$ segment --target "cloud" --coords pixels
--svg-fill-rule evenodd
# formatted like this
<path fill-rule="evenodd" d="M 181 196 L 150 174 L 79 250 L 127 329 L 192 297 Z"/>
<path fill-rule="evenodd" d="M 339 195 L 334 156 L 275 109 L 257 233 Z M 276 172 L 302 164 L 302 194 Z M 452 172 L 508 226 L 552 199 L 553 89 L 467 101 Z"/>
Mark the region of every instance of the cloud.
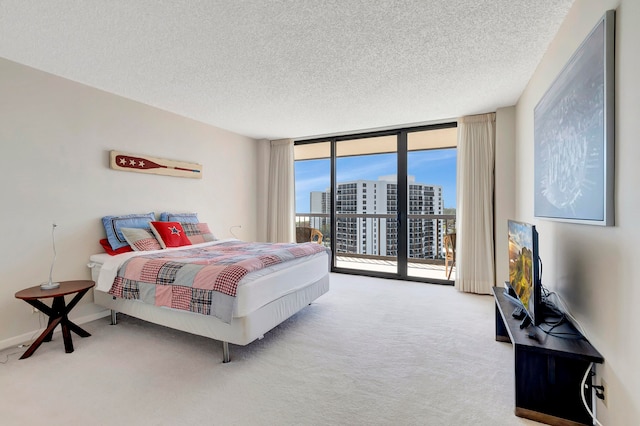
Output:
<path fill-rule="evenodd" d="M 307 193 L 314 191 L 324 191 L 328 189 L 330 185 L 330 178 L 328 174 L 325 176 L 320 176 L 309 178 L 296 179 L 295 184 L 296 192 L 300 192 Z"/>
<path fill-rule="evenodd" d="M 446 150 L 441 150 L 429 151 L 427 155 L 421 155 L 420 156 L 421 152 L 409 152 L 409 166 L 413 168 L 414 167 L 423 166 L 432 163 L 439 165 L 443 162 L 455 159 L 457 155 L 457 151 L 454 149 L 448 149 Z"/>

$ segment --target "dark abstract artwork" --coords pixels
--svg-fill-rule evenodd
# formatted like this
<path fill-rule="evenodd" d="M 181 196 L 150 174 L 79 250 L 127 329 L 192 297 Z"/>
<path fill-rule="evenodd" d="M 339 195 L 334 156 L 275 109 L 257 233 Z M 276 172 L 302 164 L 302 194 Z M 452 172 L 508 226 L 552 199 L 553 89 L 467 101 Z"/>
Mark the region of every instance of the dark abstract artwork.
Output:
<path fill-rule="evenodd" d="M 613 225 L 613 174 L 614 145 L 613 121 L 614 101 L 613 62 L 614 11 L 608 11 L 574 54 L 534 109 L 534 166 L 535 197 L 534 202 L 535 216 L 548 219 L 602 225 Z"/>

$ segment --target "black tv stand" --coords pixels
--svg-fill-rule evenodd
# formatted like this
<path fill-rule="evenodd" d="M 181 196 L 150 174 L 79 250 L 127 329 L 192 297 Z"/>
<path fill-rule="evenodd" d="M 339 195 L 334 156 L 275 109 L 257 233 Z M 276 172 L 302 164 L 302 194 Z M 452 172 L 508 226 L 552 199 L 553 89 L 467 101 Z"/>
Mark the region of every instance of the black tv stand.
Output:
<path fill-rule="evenodd" d="M 605 362 L 600 353 L 584 338 L 568 339 L 549 335 L 538 329 L 523 329 L 521 320 L 513 317 L 512 313 L 518 302 L 505 295 L 502 287 L 494 287 L 496 328 L 496 340 L 502 342 L 510 342 L 514 348 L 515 400 L 515 415 L 553 425 L 591 425 L 592 419 L 582 404 L 580 395 L 582 379 L 591 362 L 600 363 Z M 568 321 L 555 328 L 556 332 L 580 334 Z M 587 402 L 591 402 L 591 394 L 585 394 Z"/>

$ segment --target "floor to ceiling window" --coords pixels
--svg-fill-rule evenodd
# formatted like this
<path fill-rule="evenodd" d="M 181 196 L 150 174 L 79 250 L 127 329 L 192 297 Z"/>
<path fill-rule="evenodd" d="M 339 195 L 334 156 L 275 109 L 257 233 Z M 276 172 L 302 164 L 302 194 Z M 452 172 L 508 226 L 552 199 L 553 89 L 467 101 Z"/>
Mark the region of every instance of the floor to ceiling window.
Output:
<path fill-rule="evenodd" d="M 295 146 L 295 161 L 294 165 L 295 179 L 295 186 L 296 228 L 310 228 L 320 231 L 322 238 L 322 245 L 331 248 L 331 217 L 330 213 L 331 205 L 331 142 L 319 141 L 315 143 Z M 297 232 L 297 241 L 301 243 L 307 235 L 303 232 Z"/>
<path fill-rule="evenodd" d="M 332 249 L 332 266 L 334 271 L 435 282 L 449 282 L 454 262 L 445 262 L 444 236 L 455 233 L 456 140 L 457 136 L 455 124 L 447 124 L 295 142 L 296 204 L 297 227 L 319 229 L 323 235 L 323 244 Z"/>
<path fill-rule="evenodd" d="M 450 280 L 455 263 L 445 261 L 444 277 L 441 273 L 443 260 L 446 256 L 445 237 L 455 235 L 456 185 L 456 173 L 457 151 L 455 146 L 457 139 L 457 128 L 444 128 L 411 132 L 407 134 L 407 150 L 408 206 L 407 210 L 409 230 L 407 275 L 411 277 L 442 278 Z"/>

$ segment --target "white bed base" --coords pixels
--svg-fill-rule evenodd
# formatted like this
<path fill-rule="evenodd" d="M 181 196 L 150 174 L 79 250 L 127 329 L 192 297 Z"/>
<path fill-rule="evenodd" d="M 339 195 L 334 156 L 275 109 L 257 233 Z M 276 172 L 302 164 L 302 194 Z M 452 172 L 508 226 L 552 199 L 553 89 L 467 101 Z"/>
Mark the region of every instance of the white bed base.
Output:
<path fill-rule="evenodd" d="M 228 344 L 246 345 L 263 336 L 267 332 L 286 320 L 329 290 L 329 273 L 319 279 L 301 288 L 280 297 L 242 317 L 233 317 L 229 325 L 215 317 L 174 309 L 146 304 L 138 300 L 120 299 L 100 290 L 94 290 L 94 302 L 111 310 L 112 324 L 116 324 L 116 313 L 120 312 L 140 319 L 171 328 L 222 341 L 223 345 L 223 362 L 228 363 L 230 359 Z"/>

